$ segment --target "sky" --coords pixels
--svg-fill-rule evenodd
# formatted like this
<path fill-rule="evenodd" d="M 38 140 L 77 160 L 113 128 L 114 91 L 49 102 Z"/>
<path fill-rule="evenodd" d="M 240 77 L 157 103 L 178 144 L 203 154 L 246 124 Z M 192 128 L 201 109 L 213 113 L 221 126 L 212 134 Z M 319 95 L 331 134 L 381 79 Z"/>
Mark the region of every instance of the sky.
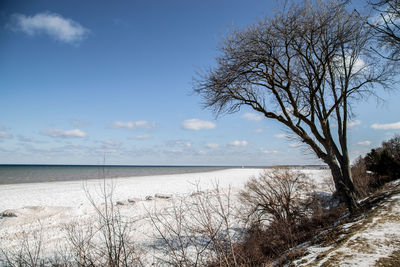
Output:
<path fill-rule="evenodd" d="M 108 1 L 0 0 L 0 164 L 102 164 L 141 165 L 236 165 L 321 164 L 318 159 L 301 146 L 286 137 L 287 130 L 276 122 L 265 119 L 254 111 L 244 108 L 236 113 L 217 117 L 209 110 L 202 108 L 202 98 L 193 92 L 193 79 L 206 69 L 214 66 L 221 39 L 234 29 L 247 27 L 265 16 L 273 16 L 277 1 L 246 0 L 218 0 Z M 379 89 L 378 93 L 385 102 L 371 98 L 353 107 L 355 116 L 351 120 L 349 134 L 349 147 L 352 160 L 400 132 L 400 91 L 387 92 Z"/>

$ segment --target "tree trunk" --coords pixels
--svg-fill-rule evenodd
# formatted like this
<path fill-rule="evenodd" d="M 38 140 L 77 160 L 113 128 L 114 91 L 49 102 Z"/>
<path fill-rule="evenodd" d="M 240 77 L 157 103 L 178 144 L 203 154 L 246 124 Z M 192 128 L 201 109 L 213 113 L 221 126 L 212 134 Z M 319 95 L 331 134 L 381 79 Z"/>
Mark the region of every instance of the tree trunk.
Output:
<path fill-rule="evenodd" d="M 342 164 L 339 168 L 339 166 L 334 160 L 329 160 L 327 163 L 331 171 L 332 175 L 335 185 L 336 191 L 341 200 L 345 203 L 350 213 L 354 214 L 359 210 L 359 206 L 357 202 L 354 185 L 351 178 L 351 172 L 349 164 Z"/>

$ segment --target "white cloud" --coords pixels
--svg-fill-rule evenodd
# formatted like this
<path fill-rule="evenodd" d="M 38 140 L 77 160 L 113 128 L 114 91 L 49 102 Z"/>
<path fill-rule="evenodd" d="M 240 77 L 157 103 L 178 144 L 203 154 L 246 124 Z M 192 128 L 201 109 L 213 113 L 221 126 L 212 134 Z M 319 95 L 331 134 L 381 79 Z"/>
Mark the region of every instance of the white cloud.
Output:
<path fill-rule="evenodd" d="M 251 121 L 261 121 L 263 117 L 260 114 L 247 112 L 247 113 L 244 114 L 243 117 L 244 118 Z"/>
<path fill-rule="evenodd" d="M 70 138 L 83 138 L 87 137 L 87 134 L 81 130 L 79 129 L 68 130 L 52 129 L 48 129 L 42 132 L 43 134 L 51 137 Z"/>
<path fill-rule="evenodd" d="M 357 143 L 358 145 L 367 146 L 371 145 L 371 141 L 362 141 Z"/>
<path fill-rule="evenodd" d="M 348 121 L 348 124 L 347 122 L 348 127 L 352 127 L 358 125 L 362 124 L 361 123 L 361 121 L 360 120 L 356 120 L 354 121 Z"/>
<path fill-rule="evenodd" d="M 209 148 L 214 149 L 219 147 L 220 146 L 216 143 L 210 143 L 206 144 L 206 147 Z"/>
<path fill-rule="evenodd" d="M 11 138 L 14 136 L 12 134 L 2 131 L 0 131 L 0 138 Z"/>
<path fill-rule="evenodd" d="M 355 61 L 353 67 L 353 73 L 356 73 L 361 71 L 362 72 L 367 70 L 367 65 L 366 63 L 362 58 L 358 57 Z M 345 59 L 349 61 L 350 61 L 350 57 L 349 59 Z"/>
<path fill-rule="evenodd" d="M 145 129 L 151 129 L 155 127 L 155 123 L 154 122 L 142 121 L 134 121 L 136 122 L 129 121 L 125 122 L 121 121 L 117 121 L 113 123 L 112 123 L 110 127 L 113 128 L 119 128 L 132 129 L 136 129 L 140 128 Z"/>
<path fill-rule="evenodd" d="M 280 139 L 286 138 L 289 136 L 285 134 L 277 134 L 275 135 L 274 136 L 274 137 Z"/>
<path fill-rule="evenodd" d="M 337 64 L 337 69 L 339 73 L 339 74 L 344 75 L 345 65 L 348 72 L 351 66 L 352 69 L 352 73 L 354 74 L 361 73 L 368 71 L 368 67 L 366 62 L 360 57 L 354 58 L 351 55 L 350 50 L 348 54 L 347 52 L 344 59 L 344 61 L 342 56 L 337 54 L 336 58 Z"/>
<path fill-rule="evenodd" d="M 376 123 L 371 125 L 371 128 L 378 130 L 382 130 L 395 129 L 400 129 L 400 122 L 395 122 L 397 123 L 380 124 L 378 124 Z"/>
<path fill-rule="evenodd" d="M 150 138 L 150 136 L 148 135 L 137 135 L 139 136 L 135 136 L 129 137 L 129 139 L 140 140 L 145 140 Z"/>
<path fill-rule="evenodd" d="M 275 154 L 279 152 L 276 150 L 269 150 L 262 148 L 260 148 L 261 151 L 266 154 Z"/>
<path fill-rule="evenodd" d="M 216 124 L 212 122 L 208 121 L 205 121 L 197 119 L 190 119 L 182 122 L 182 127 L 187 130 L 196 130 L 210 129 L 214 129 L 216 128 Z"/>
<path fill-rule="evenodd" d="M 256 129 L 255 132 L 258 133 L 260 133 L 264 131 L 260 128 L 258 129 Z"/>
<path fill-rule="evenodd" d="M 89 30 L 85 28 L 78 23 L 69 18 L 65 18 L 58 14 L 54 13 L 44 12 L 32 16 L 28 16 L 21 14 L 13 14 L 11 17 L 11 23 L 7 26 L 10 28 L 17 31 L 21 31 L 31 36 L 33 36 L 44 33 L 59 41 L 67 43 L 74 43 L 78 42 L 82 40 L 86 37 L 89 32 Z"/>
<path fill-rule="evenodd" d="M 236 140 L 232 142 L 229 144 L 232 146 L 240 147 L 238 146 L 247 146 L 248 144 L 249 143 L 245 140 L 239 141 L 241 140 Z"/>

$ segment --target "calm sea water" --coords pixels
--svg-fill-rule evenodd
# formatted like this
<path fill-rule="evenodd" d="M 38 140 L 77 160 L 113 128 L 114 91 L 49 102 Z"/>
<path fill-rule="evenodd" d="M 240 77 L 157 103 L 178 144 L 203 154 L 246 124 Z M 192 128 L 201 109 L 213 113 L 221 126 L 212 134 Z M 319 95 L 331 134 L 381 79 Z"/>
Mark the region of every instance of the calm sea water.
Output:
<path fill-rule="evenodd" d="M 57 181 L 84 180 L 89 179 L 125 177 L 144 176 L 156 175 L 175 174 L 190 173 L 203 172 L 226 169 L 227 167 L 177 166 L 115 166 L 71 165 L 0 165 L 0 184 L 31 183 Z"/>

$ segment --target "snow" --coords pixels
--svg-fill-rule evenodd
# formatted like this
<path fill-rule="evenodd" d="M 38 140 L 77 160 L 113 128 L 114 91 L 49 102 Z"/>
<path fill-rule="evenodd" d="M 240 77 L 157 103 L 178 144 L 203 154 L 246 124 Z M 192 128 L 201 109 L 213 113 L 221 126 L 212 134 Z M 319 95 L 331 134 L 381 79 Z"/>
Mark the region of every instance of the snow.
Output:
<path fill-rule="evenodd" d="M 249 177 L 258 175 L 262 170 L 260 169 L 228 169 L 211 172 L 200 173 L 165 175 L 137 177 L 117 178 L 105 181 L 109 185 L 112 180 L 115 200 L 125 200 L 131 197 L 143 198 L 148 195 L 163 194 L 183 194 L 195 189 L 197 182 L 200 187 L 208 188 L 212 188 L 215 181 L 218 181 L 220 187 L 227 187 L 229 184 L 235 187 L 242 187 L 244 183 Z M 97 194 L 103 183 L 103 179 L 91 179 L 93 180 L 57 182 L 0 185 L 0 211 L 7 209 L 17 209 L 26 206 L 57 206 L 76 207 L 88 202 L 85 190 L 91 192 L 97 203 L 100 201 Z"/>
<path fill-rule="evenodd" d="M 394 251 L 399 249 L 400 239 L 400 218 L 398 214 L 400 214 L 400 195 L 397 194 L 390 197 L 382 204 L 375 207 L 373 217 L 369 220 L 366 218 L 361 218 L 355 222 L 349 223 L 342 225 L 342 229 L 350 231 L 353 226 L 359 226 L 359 229 L 353 234 L 343 243 L 336 247 L 328 246 L 327 247 L 313 246 L 307 248 L 307 255 L 293 262 L 297 266 L 326 266 L 331 264 L 341 266 L 377 266 L 376 264 L 379 259 L 389 257 Z M 322 258 L 320 253 L 325 251 L 325 254 Z"/>
<path fill-rule="evenodd" d="M 126 204 L 116 206 L 124 216 L 135 218 L 135 243 L 150 246 L 155 242 L 153 226 L 147 218 L 150 210 L 165 210 L 182 197 L 188 197 L 198 190 L 210 190 L 215 188 L 217 183 L 222 192 L 230 187 L 233 193 L 237 193 L 251 177 L 258 176 L 264 169 L 242 169 L 237 168 L 209 172 L 122 178 L 59 182 L 35 183 L 0 185 L 0 212 L 10 210 L 18 217 L 0 217 L 0 249 L 8 251 L 18 248 L 24 236 L 40 232 L 43 243 L 43 255 L 51 255 L 57 251 L 66 247 L 65 232 L 62 228 L 74 222 L 87 225 L 97 218 L 95 210 L 88 198 L 92 199 L 95 205 L 101 206 L 104 202 L 101 192 L 105 185 L 108 191 L 113 189 L 113 203 L 119 202 Z M 314 170 L 306 169 L 302 171 L 313 181 L 319 184 L 319 190 L 329 192 L 325 182 L 329 174 L 329 170 Z M 173 196 L 170 198 L 160 198 L 154 197 L 157 194 L 163 196 Z M 147 201 L 145 196 L 153 196 L 154 200 Z M 234 205 L 239 206 L 236 196 L 233 200 Z M 136 202 L 128 202 L 128 199 L 134 199 Z"/>

